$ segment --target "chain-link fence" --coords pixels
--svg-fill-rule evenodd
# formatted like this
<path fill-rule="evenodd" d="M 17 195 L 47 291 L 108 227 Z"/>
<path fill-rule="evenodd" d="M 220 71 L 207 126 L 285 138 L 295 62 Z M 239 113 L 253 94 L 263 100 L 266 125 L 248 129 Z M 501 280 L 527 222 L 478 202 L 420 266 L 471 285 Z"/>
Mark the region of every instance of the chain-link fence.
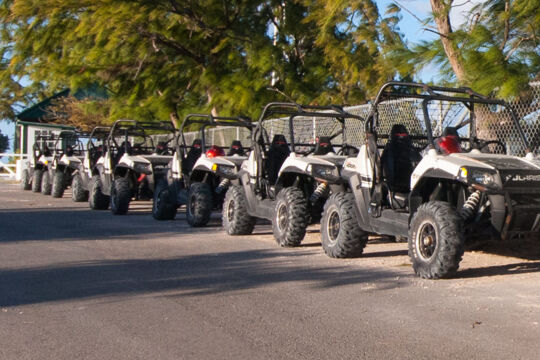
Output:
<path fill-rule="evenodd" d="M 501 106 L 482 105 L 476 104 L 474 109 L 476 118 L 476 132 L 479 139 L 491 142 L 485 149 L 490 152 L 523 156 L 526 150 L 525 145 L 521 140 L 517 126 L 513 123 L 509 110 Z M 406 126 L 412 137 L 416 139 L 416 145 L 420 148 L 427 146 L 425 123 L 421 100 L 409 98 L 385 101 L 378 106 L 379 118 L 377 131 L 379 135 L 379 145 L 384 147 L 393 124 L 399 123 Z M 468 122 L 471 111 L 460 102 L 433 100 L 427 105 L 433 137 L 441 136 L 445 128 L 459 126 L 459 135 L 466 138 L 471 134 Z M 520 125 L 534 155 L 540 155 L 540 82 L 530 83 L 531 89 L 527 96 L 522 97 L 519 101 L 510 102 L 519 120 Z M 337 120 L 330 118 L 297 117 L 294 121 L 295 142 L 313 144 L 318 136 L 329 136 L 337 131 Z M 242 128 L 216 127 L 208 130 L 205 134 L 207 145 L 215 145 L 226 147 L 234 140 L 240 140 L 249 146 L 249 130 Z M 335 137 L 333 143 L 341 143 L 345 140 L 347 144 L 358 147 L 365 143 L 365 129 L 363 121 L 347 117 L 345 121 L 345 139 L 340 136 Z M 290 140 L 289 118 L 266 120 L 264 126 L 270 140 L 277 134 L 281 134 Z M 349 113 L 366 118 L 371 110 L 371 104 L 365 104 L 344 108 Z M 187 143 L 200 136 L 200 131 L 184 133 Z M 467 148 L 467 142 L 462 145 Z"/>

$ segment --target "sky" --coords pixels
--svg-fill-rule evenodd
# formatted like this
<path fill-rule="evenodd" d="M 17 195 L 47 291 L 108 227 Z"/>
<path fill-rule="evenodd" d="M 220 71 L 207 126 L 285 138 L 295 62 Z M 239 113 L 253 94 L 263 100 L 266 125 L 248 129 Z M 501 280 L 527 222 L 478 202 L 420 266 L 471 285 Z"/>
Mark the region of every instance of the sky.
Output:
<path fill-rule="evenodd" d="M 422 19 L 429 17 L 431 10 L 429 0 L 397 0 L 400 5 L 416 15 L 414 16 L 402 9 L 402 19 L 399 24 L 400 29 L 408 42 L 418 42 L 422 40 L 431 40 L 435 38 L 436 34 L 425 30 L 423 25 L 415 17 Z M 451 10 L 451 20 L 454 27 L 467 21 L 467 12 L 473 5 L 485 0 L 455 0 L 456 7 Z M 429 81 L 436 78 L 437 70 L 434 66 L 427 66 L 419 75 L 420 81 Z M 13 141 L 14 131 L 14 124 L 4 121 L 0 121 L 0 130 L 3 134 L 7 134 Z M 380 13 L 383 14 L 388 5 L 395 1 L 389 0 L 378 0 L 377 3 Z"/>

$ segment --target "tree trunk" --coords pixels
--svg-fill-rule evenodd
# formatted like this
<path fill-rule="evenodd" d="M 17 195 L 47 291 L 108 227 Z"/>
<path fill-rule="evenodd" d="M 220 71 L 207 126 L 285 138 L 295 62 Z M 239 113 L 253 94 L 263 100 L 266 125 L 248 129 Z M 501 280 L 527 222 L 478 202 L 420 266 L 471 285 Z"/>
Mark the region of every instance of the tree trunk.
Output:
<path fill-rule="evenodd" d="M 451 66 L 460 84 L 466 82 L 466 74 L 458 46 L 452 38 L 452 29 L 449 14 L 453 0 L 430 0 L 432 9 L 437 27 L 444 50 Z"/>
<path fill-rule="evenodd" d="M 174 110 L 169 114 L 170 118 L 170 120 L 175 128 L 175 129 L 179 129 L 180 125 L 180 120 L 177 112 Z"/>
<path fill-rule="evenodd" d="M 212 95 L 210 90 L 208 89 L 207 88 L 206 92 L 208 100 L 208 104 L 211 104 L 212 100 Z M 216 107 L 214 106 L 212 106 L 211 113 L 211 115 L 216 117 L 218 116 L 218 112 Z"/>

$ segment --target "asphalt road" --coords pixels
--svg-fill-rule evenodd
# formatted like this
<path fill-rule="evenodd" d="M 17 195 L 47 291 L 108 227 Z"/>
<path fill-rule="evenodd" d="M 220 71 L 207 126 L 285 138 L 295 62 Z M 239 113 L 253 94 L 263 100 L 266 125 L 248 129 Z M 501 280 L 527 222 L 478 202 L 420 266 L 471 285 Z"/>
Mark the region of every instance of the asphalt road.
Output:
<path fill-rule="evenodd" d="M 303 246 L 295 249 L 284 249 L 276 247 L 268 225 L 260 225 L 253 236 L 231 237 L 222 232 L 218 213 L 208 228 L 190 229 L 180 212 L 175 221 L 157 222 L 151 217 L 147 203 L 135 204 L 136 209 L 126 216 L 112 216 L 109 211 L 90 211 L 85 203 L 73 203 L 68 192 L 62 200 L 21 190 L 14 184 L 0 183 L 0 359 L 538 359 L 540 355 L 540 246 L 513 245 L 510 252 L 495 246 L 467 252 L 457 279 L 431 281 L 415 278 L 406 255 L 406 245 L 376 241 L 368 245 L 365 256 L 359 259 L 335 260 L 325 256 L 319 244 L 317 227 L 312 228 Z"/>

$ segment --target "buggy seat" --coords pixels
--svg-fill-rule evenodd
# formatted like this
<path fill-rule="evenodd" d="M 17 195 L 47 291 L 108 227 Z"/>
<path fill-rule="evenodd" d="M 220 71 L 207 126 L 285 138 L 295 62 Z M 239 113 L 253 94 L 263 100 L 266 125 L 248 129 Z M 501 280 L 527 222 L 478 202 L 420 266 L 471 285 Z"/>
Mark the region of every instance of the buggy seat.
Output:
<path fill-rule="evenodd" d="M 283 163 L 290 154 L 290 150 L 286 140 L 285 136 L 281 134 L 276 134 L 273 138 L 270 148 L 267 154 L 266 165 L 267 178 L 270 184 L 275 184 L 280 169 Z"/>
<path fill-rule="evenodd" d="M 389 193 L 389 200 L 392 207 L 405 208 L 407 196 L 410 191 L 410 181 L 412 173 L 421 159 L 420 153 L 414 148 L 406 127 L 401 124 L 395 124 L 391 130 L 390 137 L 383 151 L 381 158 L 384 179 Z"/>
<path fill-rule="evenodd" d="M 182 171 L 184 174 L 188 174 L 192 172 L 193 167 L 200 156 L 201 156 L 202 152 L 201 143 L 201 139 L 195 139 L 192 144 L 191 147 L 186 156 L 182 161 Z"/>
<path fill-rule="evenodd" d="M 245 154 L 243 147 L 240 141 L 238 140 L 233 140 L 230 147 L 229 151 L 227 154 L 227 156 L 237 155 L 242 156 L 246 155 Z"/>
<path fill-rule="evenodd" d="M 322 136 L 317 138 L 315 150 L 314 149 L 313 155 L 325 155 L 329 153 L 334 153 L 333 147 L 331 143 L 330 137 L 324 136 Z"/>

